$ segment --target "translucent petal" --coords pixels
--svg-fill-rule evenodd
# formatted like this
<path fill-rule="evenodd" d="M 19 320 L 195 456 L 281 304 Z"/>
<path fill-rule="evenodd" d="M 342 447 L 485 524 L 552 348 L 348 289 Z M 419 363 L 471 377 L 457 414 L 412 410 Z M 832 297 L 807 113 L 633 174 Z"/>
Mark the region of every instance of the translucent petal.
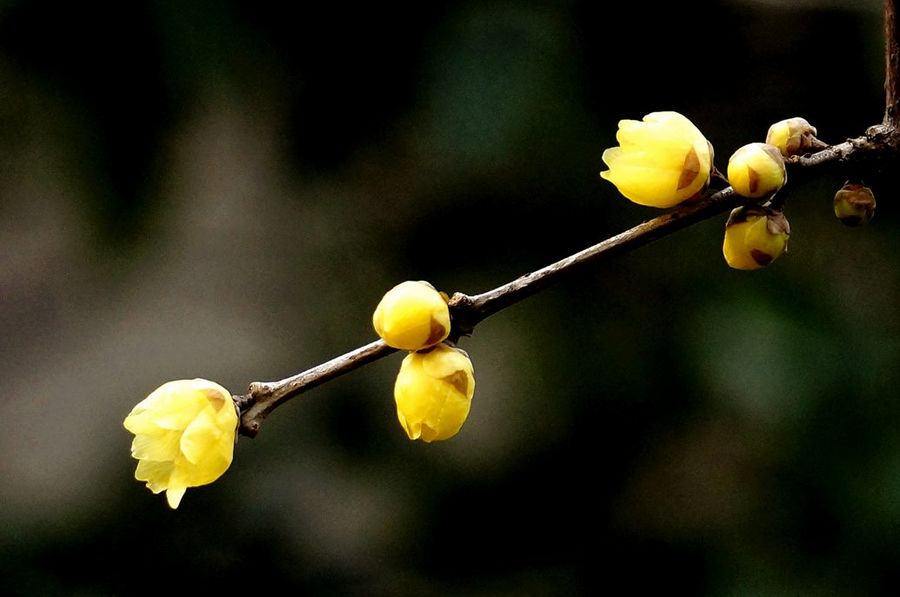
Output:
<path fill-rule="evenodd" d="M 179 487 L 175 488 L 171 488 L 167 489 L 166 494 L 167 501 L 169 506 L 173 509 L 177 509 L 186 491 L 186 487 Z"/>
<path fill-rule="evenodd" d="M 435 401 L 432 406 L 432 410 L 426 420 L 426 424 L 422 428 L 422 439 L 427 442 L 447 439 L 457 434 L 468 416 L 471 404 L 471 400 L 461 394 L 450 385 L 445 383 L 441 398 Z"/>
<path fill-rule="evenodd" d="M 208 484 L 219 478 L 228 468 L 232 462 L 234 445 L 233 435 L 221 434 L 200 456 L 197 462 L 190 462 L 187 458 L 183 457 L 177 461 L 176 470 L 174 477 L 179 483 L 190 487 Z"/>
<path fill-rule="evenodd" d="M 181 433 L 177 431 L 163 431 L 156 434 L 137 434 L 133 440 L 131 452 L 133 457 L 141 460 L 160 461 L 172 461 L 178 455 L 179 449 L 179 441 L 181 437 Z"/>
<path fill-rule="evenodd" d="M 154 422 L 162 428 L 177 430 L 184 430 L 203 408 L 208 406 L 208 399 L 203 391 L 192 389 L 187 389 L 176 394 L 164 397 L 156 408 Z"/>
<path fill-rule="evenodd" d="M 678 184 L 681 174 L 680 169 L 654 167 L 648 165 L 641 155 L 630 154 L 622 157 L 604 174 L 604 178 L 612 182 L 625 197 L 638 204 L 659 207 L 669 207 L 678 203 L 688 197 L 682 197 L 678 190 Z"/>
<path fill-rule="evenodd" d="M 645 159 L 651 160 L 651 163 L 664 164 L 674 159 L 675 162 L 681 161 L 677 156 L 683 156 L 694 143 L 694 138 L 683 135 L 678 131 L 656 126 L 641 125 L 633 128 L 618 131 L 617 138 L 621 147 L 627 151 L 645 151 Z"/>
<path fill-rule="evenodd" d="M 157 433 L 163 430 L 155 421 L 153 412 L 145 409 L 139 409 L 136 407 L 125 419 L 123 424 L 126 429 L 132 433 L 136 434 L 145 433 Z"/>
<path fill-rule="evenodd" d="M 457 371 L 472 371 L 471 360 L 461 351 L 448 346 L 439 346 L 427 353 L 421 354 L 421 365 L 423 370 L 426 375 L 436 378 L 443 378 L 451 375 Z"/>
<path fill-rule="evenodd" d="M 145 481 L 148 488 L 154 493 L 159 493 L 167 488 L 175 465 L 171 462 L 162 462 L 142 460 L 138 464 L 135 473 L 135 478 L 141 481 Z"/>
<path fill-rule="evenodd" d="M 125 420 L 125 427 L 134 433 L 144 433 L 159 429 L 179 430 L 184 428 L 208 402 L 204 393 L 192 387 L 195 380 L 180 380 L 175 382 L 169 382 L 156 390 L 136 406 Z"/>
<path fill-rule="evenodd" d="M 204 454 L 211 450 L 222 433 L 221 429 L 217 428 L 211 407 L 203 411 L 188 425 L 180 439 L 180 451 L 190 463 L 197 463 L 203 458 Z"/>

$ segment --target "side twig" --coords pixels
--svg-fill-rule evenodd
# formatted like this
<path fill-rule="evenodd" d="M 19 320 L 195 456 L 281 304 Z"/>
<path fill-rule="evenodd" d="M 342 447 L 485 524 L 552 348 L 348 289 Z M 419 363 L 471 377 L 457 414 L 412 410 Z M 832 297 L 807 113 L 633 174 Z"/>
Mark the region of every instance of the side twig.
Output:
<path fill-rule="evenodd" d="M 885 67 L 885 99 L 886 105 L 883 123 L 892 128 L 896 128 L 900 120 L 900 33 L 898 33 L 898 25 L 895 0 L 884 0 Z"/>

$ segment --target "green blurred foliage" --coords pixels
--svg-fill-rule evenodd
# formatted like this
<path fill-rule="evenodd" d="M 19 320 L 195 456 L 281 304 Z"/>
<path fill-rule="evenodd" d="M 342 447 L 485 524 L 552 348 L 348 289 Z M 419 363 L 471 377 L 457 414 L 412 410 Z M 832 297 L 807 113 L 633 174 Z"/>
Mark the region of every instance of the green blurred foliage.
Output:
<path fill-rule="evenodd" d="M 396 421 L 391 393 L 398 355 L 317 388 L 274 413 L 256 440 L 240 440 L 232 469 L 212 486 L 190 490 L 177 512 L 135 482 L 122 419 L 136 402 L 169 378 L 203 376 L 241 392 L 249 381 L 284 377 L 371 340 L 370 314 L 382 293 L 402 279 L 427 279 L 445 291 L 484 291 L 652 217 L 656 212 L 630 204 L 598 177 L 603 149 L 613 144 L 617 120 L 669 108 L 687 114 L 716 146 L 720 169 L 736 147 L 763 137 L 770 122 L 800 114 L 828 141 L 839 141 L 880 120 L 883 108 L 880 3 L 718 2 L 607 5 L 590 2 L 439 2 L 419 6 L 331 3 L 294 6 L 260 2 L 129 3 L 116 8 L 33 0 L 0 6 L 0 242 L 7 266 L 0 276 L 0 369 L 6 384 L 2 401 L 0 571 L 10 594 L 143 594 L 174 586 L 185 592 L 288 590 L 317 595 L 560 595 L 679 590 L 694 594 L 889 594 L 896 588 L 900 514 L 898 210 L 896 173 L 871 180 L 880 208 L 868 228 L 847 230 L 831 215 L 831 198 L 848 172 L 794 182 L 786 212 L 794 229 L 790 254 L 758 273 L 729 271 L 721 256 L 722 218 L 709 221 L 592 270 L 490 318 L 462 343 L 474 361 L 478 385 L 469 421 L 456 439 L 435 446 L 408 442 Z"/>

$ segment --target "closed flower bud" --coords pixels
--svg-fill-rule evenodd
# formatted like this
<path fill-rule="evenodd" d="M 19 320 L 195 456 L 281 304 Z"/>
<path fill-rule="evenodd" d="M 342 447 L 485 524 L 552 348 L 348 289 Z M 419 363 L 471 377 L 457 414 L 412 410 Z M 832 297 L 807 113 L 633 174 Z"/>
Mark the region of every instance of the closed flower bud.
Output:
<path fill-rule="evenodd" d="M 601 158 L 610 169 L 599 173 L 602 178 L 613 183 L 622 195 L 638 204 L 662 208 L 668 208 L 698 196 L 705 190 L 709 182 L 713 161 L 713 151 L 711 145 L 691 121 L 677 112 L 667 111 L 647 114 L 642 121 L 621 120 L 618 125 L 617 139 L 619 146 L 606 149 Z"/>
<path fill-rule="evenodd" d="M 403 361 L 395 383 L 394 393 L 399 421 L 411 440 L 420 439 L 426 442 L 448 439 L 457 433 L 467 418 L 475 386 L 472 363 L 464 351 L 440 343 L 431 350 L 410 353 Z"/>
<path fill-rule="evenodd" d="M 751 143 L 738 149 L 729 160 L 727 170 L 727 178 L 736 193 L 742 196 L 750 198 L 761 198 L 770 196 L 782 188 L 786 181 L 786 170 L 783 158 L 778 149 L 772 145 L 761 143 Z"/>
<path fill-rule="evenodd" d="M 767 265 L 776 259 L 787 250 L 790 228 L 789 224 L 782 212 L 758 206 L 743 206 L 733 210 L 726 224 L 723 251 L 725 259 L 729 266 L 735 269 L 748 270 L 758 269 Z"/>
<path fill-rule="evenodd" d="M 765 143 L 775 146 L 784 157 L 792 156 L 827 147 L 825 143 L 816 138 L 817 131 L 808 121 L 800 117 L 795 117 L 779 121 L 769 127 Z"/>
<path fill-rule="evenodd" d="M 876 206 L 875 198 L 870 188 L 858 183 L 852 183 L 848 181 L 835 195 L 833 205 L 835 215 L 846 225 L 853 227 L 863 225 L 869 222 L 873 216 Z"/>
<path fill-rule="evenodd" d="M 139 460 L 134 478 L 146 482 L 146 486 L 155 494 L 165 490 L 168 503 L 171 508 L 177 508 L 187 488 L 208 484 L 219 478 L 231 465 L 238 424 L 238 414 L 231 394 L 219 384 L 202 379 L 172 381 L 162 385 L 134 407 L 124 421 L 125 428 L 135 434 L 131 450 L 132 456 Z"/>
<path fill-rule="evenodd" d="M 404 350 L 420 350 L 441 342 L 450 334 L 450 316 L 446 298 L 427 282 L 417 281 L 406 281 L 389 290 L 379 302 L 373 315 L 373 325 L 378 335 L 391 347 Z"/>

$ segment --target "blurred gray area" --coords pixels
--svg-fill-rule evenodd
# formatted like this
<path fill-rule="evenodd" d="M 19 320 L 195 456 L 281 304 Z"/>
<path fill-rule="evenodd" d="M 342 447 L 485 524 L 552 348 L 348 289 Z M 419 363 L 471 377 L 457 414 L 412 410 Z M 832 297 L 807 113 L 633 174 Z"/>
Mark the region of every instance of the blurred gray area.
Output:
<path fill-rule="evenodd" d="M 790 254 L 760 272 L 732 272 L 721 258 L 722 217 L 595 268 L 492 317 L 460 344 L 474 360 L 477 387 L 470 418 L 456 439 L 433 445 L 408 442 L 396 420 L 391 389 L 401 356 L 394 355 L 309 392 L 273 413 L 256 439 L 241 438 L 231 470 L 210 486 L 190 490 L 176 512 L 134 480 L 124 416 L 148 393 L 166 380 L 205 376 L 240 394 L 251 381 L 283 378 L 372 340 L 371 313 L 384 291 L 404 279 L 427 279 L 446 292 L 483 292 L 656 215 L 628 202 L 597 176 L 619 120 L 671 108 L 690 117 L 716 146 L 718 167 L 744 142 L 761 140 L 773 121 L 802 114 L 827 141 L 838 142 L 881 120 L 883 107 L 880 3 L 696 2 L 660 8 L 634 3 L 611 10 L 595 2 L 441 2 L 417 8 L 326 3 L 291 9 L 260 2 L 135 3 L 109 10 L 40 0 L 0 5 L 0 403 L 0 571 L 9 594 L 144 594 L 184 576 L 184 591 L 283 589 L 314 595 L 563 595 L 670 590 L 709 595 L 889 594 L 897 587 L 900 534 L 900 282 L 896 172 L 866 174 L 880 205 L 866 229 L 846 229 L 830 213 L 833 193 L 851 172 L 834 172 L 792 185 L 786 211 L 793 228 Z"/>

